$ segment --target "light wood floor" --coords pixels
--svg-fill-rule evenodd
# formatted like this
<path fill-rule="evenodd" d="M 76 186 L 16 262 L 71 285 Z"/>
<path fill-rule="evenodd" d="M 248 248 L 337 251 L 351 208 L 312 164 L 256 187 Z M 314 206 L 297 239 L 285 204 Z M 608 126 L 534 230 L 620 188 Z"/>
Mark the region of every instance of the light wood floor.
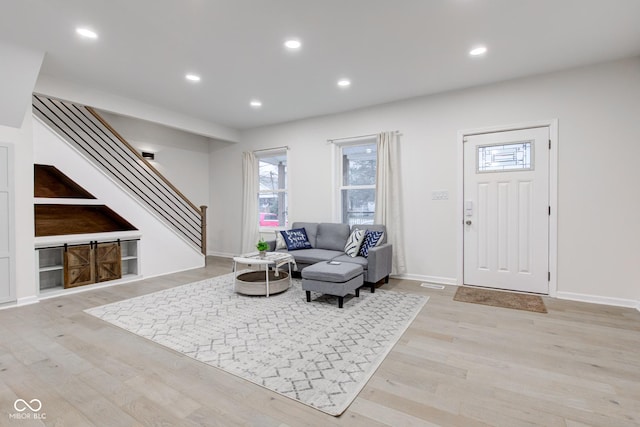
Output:
<path fill-rule="evenodd" d="M 59 426 L 228 426 L 239 425 L 264 426 L 483 426 L 640 426 L 640 313 L 635 310 L 549 299 L 545 299 L 549 314 L 539 314 L 452 301 L 455 286 L 440 290 L 421 288 L 417 282 L 392 280 L 382 288 L 428 295 L 431 299 L 347 411 L 339 418 L 332 417 L 139 337 L 83 313 L 83 309 L 230 272 L 230 260 L 209 257 L 207 268 L 42 301 L 30 306 L 0 310 L 0 426 L 54 425 Z M 10 420 L 17 399 L 40 399 L 46 421 Z"/>

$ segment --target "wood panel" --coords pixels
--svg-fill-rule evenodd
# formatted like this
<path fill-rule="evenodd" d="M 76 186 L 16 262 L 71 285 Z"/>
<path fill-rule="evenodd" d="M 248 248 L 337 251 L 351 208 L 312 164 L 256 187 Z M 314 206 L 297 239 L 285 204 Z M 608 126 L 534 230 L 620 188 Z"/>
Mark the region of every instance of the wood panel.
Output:
<path fill-rule="evenodd" d="M 207 267 L 41 301 L 36 304 L 0 311 L 0 399 L 7 413 L 16 399 L 41 399 L 47 425 L 73 426 L 78 425 L 130 426 L 145 425 L 201 426 L 457 426 L 575 426 L 630 427 L 640 425 L 640 312 L 631 309 L 544 298 L 549 314 L 541 314 L 452 301 L 455 285 L 439 290 L 420 287 L 420 282 L 392 279 L 380 288 L 425 295 L 431 298 L 348 409 L 339 418 L 328 415 L 87 315 L 82 310 L 231 272 L 231 259 L 207 257 Z"/>
<path fill-rule="evenodd" d="M 107 232 L 137 230 L 136 228 L 122 217 L 105 205 L 83 205 L 40 204 L 34 205 L 35 215 L 35 233 L 36 237 Z"/>
<path fill-rule="evenodd" d="M 70 198 L 95 199 L 94 196 L 62 172 L 54 166 L 46 165 L 34 164 L 34 197 L 45 198 Z"/>

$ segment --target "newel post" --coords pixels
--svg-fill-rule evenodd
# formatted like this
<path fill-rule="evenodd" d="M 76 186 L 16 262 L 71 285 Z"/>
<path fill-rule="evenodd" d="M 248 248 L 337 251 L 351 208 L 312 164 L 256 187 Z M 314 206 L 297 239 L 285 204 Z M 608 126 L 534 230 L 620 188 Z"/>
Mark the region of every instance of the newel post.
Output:
<path fill-rule="evenodd" d="M 201 215 L 201 248 L 202 252 L 206 257 L 207 251 L 207 231 L 206 233 L 207 225 L 207 215 L 206 217 L 207 206 L 202 205 L 201 207 L 200 205 Z"/>

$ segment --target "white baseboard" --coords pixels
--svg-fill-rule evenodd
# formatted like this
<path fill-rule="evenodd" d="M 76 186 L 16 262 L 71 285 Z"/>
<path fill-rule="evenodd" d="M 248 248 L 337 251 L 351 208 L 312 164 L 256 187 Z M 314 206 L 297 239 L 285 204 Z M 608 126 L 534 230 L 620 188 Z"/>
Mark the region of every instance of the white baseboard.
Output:
<path fill-rule="evenodd" d="M 139 275 L 126 275 L 120 279 L 97 283 L 66 289 L 58 289 L 44 292 L 39 295 L 38 299 L 43 300 L 85 292 L 128 283 L 134 282 L 142 279 L 143 277 Z"/>
<path fill-rule="evenodd" d="M 39 298 L 36 296 L 28 296 L 30 297 L 17 298 L 15 302 L 8 302 L 5 304 L 0 304 L 0 310 L 19 307 L 22 306 L 34 304 L 39 302 Z"/>
<path fill-rule="evenodd" d="M 227 253 L 223 252 L 209 251 L 207 252 L 207 256 L 215 256 L 225 258 L 232 258 L 236 256 L 238 256 L 238 254 Z"/>
<path fill-rule="evenodd" d="M 640 312 L 640 306 L 636 300 L 627 299 L 612 297 L 608 297 L 586 294 L 557 291 L 556 298 L 584 302 L 614 306 L 632 308 L 637 308 Z"/>
<path fill-rule="evenodd" d="M 18 298 L 16 304 L 18 306 L 20 306 L 34 304 L 39 302 L 39 300 L 38 296 L 28 296 L 30 297 Z"/>
<path fill-rule="evenodd" d="M 441 277 L 435 276 L 420 275 L 410 274 L 402 274 L 400 275 L 392 275 L 393 278 L 398 279 L 412 280 L 420 282 L 424 282 L 437 284 L 448 285 L 457 285 L 456 278 Z"/>
<path fill-rule="evenodd" d="M 634 308 L 640 312 L 640 301 L 636 300 L 611 297 L 607 297 L 594 295 L 569 292 L 564 292 L 558 291 L 555 296 L 556 298 L 561 299 L 592 303 L 606 305 L 631 308 Z M 401 275 L 390 276 L 397 279 L 416 280 L 415 281 L 423 282 L 446 285 L 457 285 L 455 278 L 409 274 L 403 274 Z"/>

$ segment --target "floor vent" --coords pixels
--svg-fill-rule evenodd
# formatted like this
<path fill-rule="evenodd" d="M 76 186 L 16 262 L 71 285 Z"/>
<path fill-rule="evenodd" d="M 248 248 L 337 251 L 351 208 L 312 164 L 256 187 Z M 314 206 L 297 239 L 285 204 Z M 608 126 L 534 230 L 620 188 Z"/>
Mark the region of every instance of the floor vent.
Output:
<path fill-rule="evenodd" d="M 444 285 L 440 285 L 427 283 L 422 283 L 421 286 L 422 287 L 433 289 L 441 289 L 439 290 L 445 289 L 445 287 Z"/>

